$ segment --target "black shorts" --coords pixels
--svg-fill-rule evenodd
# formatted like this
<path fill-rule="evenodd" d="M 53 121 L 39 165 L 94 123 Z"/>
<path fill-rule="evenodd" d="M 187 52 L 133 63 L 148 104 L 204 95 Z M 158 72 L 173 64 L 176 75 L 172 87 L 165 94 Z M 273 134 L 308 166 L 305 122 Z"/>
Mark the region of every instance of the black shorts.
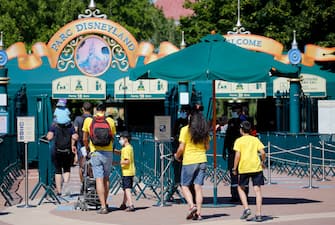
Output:
<path fill-rule="evenodd" d="M 249 183 L 250 177 L 252 180 L 253 186 L 259 186 L 264 185 L 264 180 L 263 171 L 259 171 L 261 172 L 252 173 L 240 174 L 238 176 L 238 182 L 239 186 L 247 186 Z"/>
<path fill-rule="evenodd" d="M 55 157 L 54 161 L 55 171 L 56 174 L 60 174 L 68 172 L 70 172 L 70 169 L 73 163 L 73 157 L 71 151 L 65 152 L 60 152 L 56 150 L 55 151 Z"/>
<path fill-rule="evenodd" d="M 122 186 L 123 190 L 128 189 L 132 189 L 133 187 L 133 176 L 122 176 Z"/>

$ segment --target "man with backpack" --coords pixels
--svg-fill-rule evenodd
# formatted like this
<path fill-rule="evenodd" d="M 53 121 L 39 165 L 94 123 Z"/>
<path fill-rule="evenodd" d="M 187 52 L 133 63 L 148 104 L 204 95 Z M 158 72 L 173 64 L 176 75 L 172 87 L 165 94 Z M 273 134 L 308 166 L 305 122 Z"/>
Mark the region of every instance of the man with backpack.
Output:
<path fill-rule="evenodd" d="M 85 119 L 82 130 L 83 132 L 83 141 L 86 149 L 90 151 L 90 160 L 92 167 L 93 175 L 96 180 L 96 187 L 98 195 L 101 205 L 101 207 L 98 213 L 101 214 L 107 214 L 108 212 L 107 199 L 109 191 L 109 178 L 112 166 L 113 156 L 113 146 L 114 136 L 116 132 L 115 123 L 113 119 L 105 116 L 106 108 L 106 104 L 100 103 L 96 108 L 96 113 L 93 118 L 89 117 Z"/>
<path fill-rule="evenodd" d="M 74 127 L 75 131 L 78 135 L 77 148 L 77 159 L 79 163 L 80 168 L 82 168 L 83 168 L 85 160 L 85 157 L 87 153 L 83 141 L 83 131 L 82 131 L 84 120 L 88 117 L 92 117 L 91 112 L 92 108 L 92 104 L 88 102 L 84 102 L 83 105 L 82 110 L 83 114 L 81 116 L 77 116 L 74 121 Z M 79 176 L 81 181 L 83 181 L 83 174 L 81 169 L 79 171 Z"/>

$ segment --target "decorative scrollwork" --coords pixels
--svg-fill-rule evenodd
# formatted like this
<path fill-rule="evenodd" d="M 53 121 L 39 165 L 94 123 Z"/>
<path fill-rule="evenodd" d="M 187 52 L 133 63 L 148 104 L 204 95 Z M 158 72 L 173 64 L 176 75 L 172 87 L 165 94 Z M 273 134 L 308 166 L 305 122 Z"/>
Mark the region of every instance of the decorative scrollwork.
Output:
<path fill-rule="evenodd" d="M 69 69 L 67 68 L 75 68 L 75 64 L 74 59 L 75 48 L 83 37 L 79 37 L 75 39 L 74 39 L 67 44 L 64 48 L 62 52 L 59 57 L 57 64 L 57 68 L 61 73 Z"/>
<path fill-rule="evenodd" d="M 78 19 L 87 18 L 93 17 L 96 18 L 100 18 L 107 19 L 107 15 L 105 14 L 99 14 L 102 12 L 98 9 L 93 9 L 95 10 L 90 9 L 86 9 L 85 12 L 85 14 L 80 14 L 78 15 Z"/>
<path fill-rule="evenodd" d="M 246 31 L 246 29 L 242 26 L 237 26 L 233 28 L 233 31 L 229 31 L 226 33 L 230 35 L 237 34 L 251 34 L 251 33 L 250 31 Z"/>
<path fill-rule="evenodd" d="M 112 59 L 111 64 L 111 68 L 116 68 L 120 70 L 121 71 L 126 72 L 129 68 L 129 62 L 126 54 L 123 48 L 113 39 L 109 37 L 105 36 L 102 37 L 107 41 L 107 42 L 111 48 L 111 55 Z"/>

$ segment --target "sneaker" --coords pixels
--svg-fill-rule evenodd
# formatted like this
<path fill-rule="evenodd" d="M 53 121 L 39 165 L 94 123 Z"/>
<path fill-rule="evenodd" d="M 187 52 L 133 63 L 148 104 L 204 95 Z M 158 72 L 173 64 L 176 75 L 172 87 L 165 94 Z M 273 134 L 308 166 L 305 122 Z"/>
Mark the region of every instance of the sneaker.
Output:
<path fill-rule="evenodd" d="M 108 210 L 105 206 L 105 208 L 100 208 L 100 211 L 99 209 L 98 214 L 108 214 Z"/>
<path fill-rule="evenodd" d="M 255 217 L 255 222 L 262 222 L 263 220 L 262 216 L 260 215 L 256 216 Z"/>
<path fill-rule="evenodd" d="M 120 210 L 124 210 L 128 208 L 127 207 L 126 204 L 121 204 L 119 208 Z"/>
<path fill-rule="evenodd" d="M 243 212 L 243 213 L 240 218 L 240 219 L 244 220 L 242 219 L 247 219 L 249 215 L 250 216 L 251 215 L 251 211 L 248 207 L 248 209 L 245 209 Z"/>
<path fill-rule="evenodd" d="M 194 220 L 201 221 L 203 219 L 201 215 L 196 213 L 195 213 L 192 219 Z"/>
<path fill-rule="evenodd" d="M 195 206 L 192 208 L 190 208 L 187 214 L 186 219 L 189 220 L 193 218 L 195 213 L 196 213 L 197 209 Z"/>
<path fill-rule="evenodd" d="M 129 212 L 134 212 L 135 211 L 135 207 L 133 205 L 131 206 L 130 206 L 124 211 Z"/>

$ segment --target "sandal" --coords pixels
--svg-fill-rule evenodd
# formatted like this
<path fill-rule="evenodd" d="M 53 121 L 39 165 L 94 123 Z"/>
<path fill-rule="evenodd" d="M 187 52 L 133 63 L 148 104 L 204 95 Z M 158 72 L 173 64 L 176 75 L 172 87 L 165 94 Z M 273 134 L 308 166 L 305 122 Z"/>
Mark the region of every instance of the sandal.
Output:
<path fill-rule="evenodd" d="M 186 219 L 189 220 L 193 218 L 195 213 L 196 213 L 197 209 L 195 205 L 194 207 L 190 208 L 187 214 Z"/>

